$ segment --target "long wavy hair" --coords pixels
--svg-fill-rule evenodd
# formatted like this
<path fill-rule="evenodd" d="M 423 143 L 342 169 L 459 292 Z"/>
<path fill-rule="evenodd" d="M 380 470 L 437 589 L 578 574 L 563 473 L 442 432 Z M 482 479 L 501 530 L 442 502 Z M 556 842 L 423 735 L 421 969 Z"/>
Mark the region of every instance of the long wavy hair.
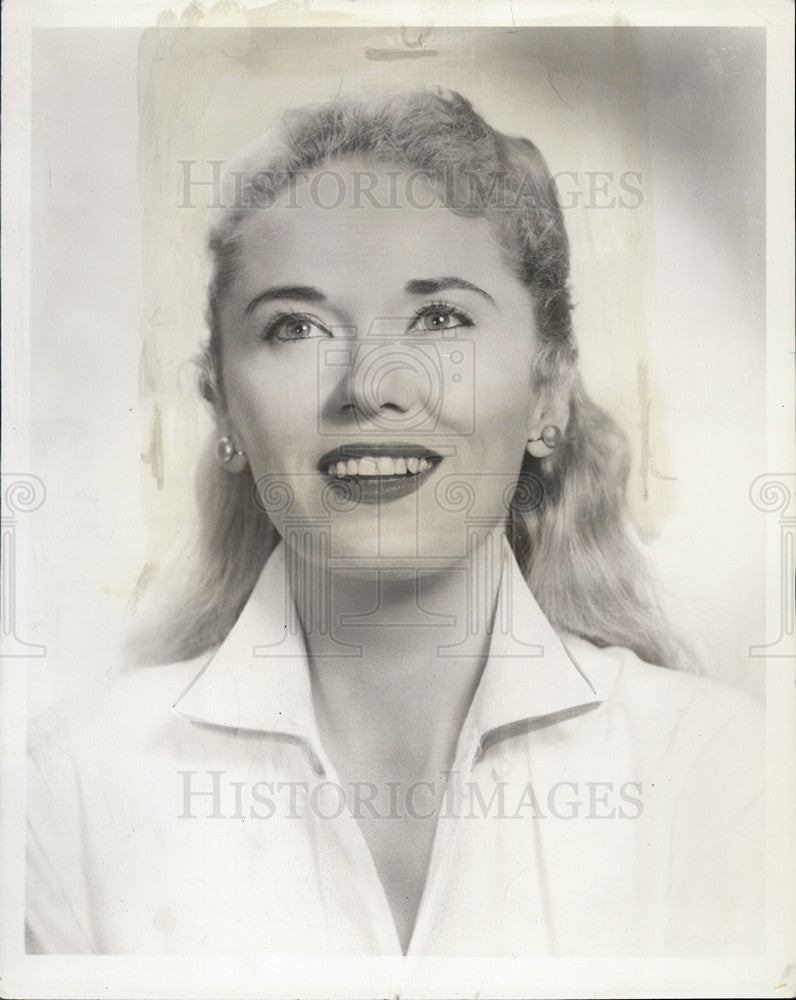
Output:
<path fill-rule="evenodd" d="M 541 460 L 526 454 L 507 517 L 506 533 L 532 592 L 553 626 L 602 646 L 615 645 L 631 648 L 645 661 L 668 666 L 680 666 L 681 652 L 660 611 L 637 539 L 631 531 L 625 496 L 631 461 L 627 439 L 612 419 L 586 396 L 578 371 L 569 285 L 569 242 L 551 176 L 537 147 L 526 138 L 511 137 L 492 128 L 463 96 L 445 90 L 402 91 L 371 100 L 339 99 L 286 112 L 266 136 L 244 151 L 229 168 L 221 209 L 216 210 L 208 233 L 211 264 L 207 314 L 209 338 L 199 358 L 200 391 L 218 417 L 225 412 L 220 306 L 237 270 L 242 221 L 251 210 L 261 210 L 303 173 L 346 158 L 421 172 L 430 178 L 447 209 L 490 219 L 511 268 L 532 293 L 538 337 L 533 373 L 536 391 L 564 392 L 569 398 L 569 422 L 560 448 Z M 141 660 L 171 662 L 192 658 L 222 642 L 242 610 L 279 535 L 256 499 L 251 470 L 229 476 L 207 450 L 201 462 L 197 548 L 180 576 L 189 578 L 177 603 L 138 648 Z"/>

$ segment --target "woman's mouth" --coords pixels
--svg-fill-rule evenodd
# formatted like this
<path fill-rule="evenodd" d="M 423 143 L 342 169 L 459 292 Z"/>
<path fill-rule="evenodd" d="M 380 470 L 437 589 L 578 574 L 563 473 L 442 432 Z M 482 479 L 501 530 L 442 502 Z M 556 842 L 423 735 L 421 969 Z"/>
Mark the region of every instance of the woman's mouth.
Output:
<path fill-rule="evenodd" d="M 442 460 L 442 456 L 432 450 L 415 445 L 403 443 L 383 444 L 349 444 L 341 446 L 323 455 L 317 464 L 318 471 L 337 482 L 355 500 L 365 503 L 379 503 L 392 501 L 416 491 L 425 481 Z"/>

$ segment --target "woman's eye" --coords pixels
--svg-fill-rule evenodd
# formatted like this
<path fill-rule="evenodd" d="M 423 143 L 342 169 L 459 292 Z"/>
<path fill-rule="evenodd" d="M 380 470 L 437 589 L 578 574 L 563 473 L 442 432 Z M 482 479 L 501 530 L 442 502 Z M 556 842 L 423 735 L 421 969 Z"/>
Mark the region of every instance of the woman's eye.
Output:
<path fill-rule="evenodd" d="M 422 330 L 432 332 L 454 329 L 460 327 L 473 325 L 472 320 L 464 313 L 456 308 L 440 305 L 433 305 L 422 309 L 415 315 L 410 330 Z"/>
<path fill-rule="evenodd" d="M 277 317 L 266 326 L 263 332 L 263 340 L 291 341 L 330 336 L 329 332 L 318 320 L 308 316 L 291 314 Z"/>

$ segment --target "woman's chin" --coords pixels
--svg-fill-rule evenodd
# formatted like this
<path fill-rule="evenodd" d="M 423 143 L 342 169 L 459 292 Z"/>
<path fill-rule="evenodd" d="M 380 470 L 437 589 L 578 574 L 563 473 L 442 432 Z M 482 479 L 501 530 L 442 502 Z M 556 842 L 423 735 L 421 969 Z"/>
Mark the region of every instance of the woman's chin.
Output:
<path fill-rule="evenodd" d="M 466 538 L 414 533 L 406 530 L 386 531 L 375 534 L 354 530 L 322 531 L 287 532 L 283 535 L 285 542 L 298 558 L 323 570 L 355 576 L 361 579 L 379 579 L 388 574 L 393 580 L 414 578 L 418 573 L 429 574 L 450 570 L 466 562 Z"/>

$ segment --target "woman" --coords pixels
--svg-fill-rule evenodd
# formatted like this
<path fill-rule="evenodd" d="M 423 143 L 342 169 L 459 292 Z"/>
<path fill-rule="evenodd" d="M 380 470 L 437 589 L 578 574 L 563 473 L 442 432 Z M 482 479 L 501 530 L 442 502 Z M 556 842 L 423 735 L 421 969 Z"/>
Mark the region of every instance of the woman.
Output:
<path fill-rule="evenodd" d="M 29 889 L 32 946 L 47 951 L 250 951 L 401 955 L 713 954 L 753 949 L 760 924 L 759 771 L 753 760 L 756 716 L 744 697 L 676 669 L 678 653 L 656 609 L 624 511 L 628 447 L 614 423 L 587 398 L 578 376 L 568 286 L 568 243 L 551 179 L 535 145 L 497 133 L 457 94 L 410 91 L 366 102 L 342 100 L 294 111 L 231 165 L 211 233 L 210 338 L 202 358 L 201 390 L 213 409 L 218 434 L 201 475 L 202 552 L 184 568 L 194 581 L 147 655 L 172 664 L 120 678 L 72 731 L 69 752 L 52 760 L 47 738 L 34 748 Z"/>

